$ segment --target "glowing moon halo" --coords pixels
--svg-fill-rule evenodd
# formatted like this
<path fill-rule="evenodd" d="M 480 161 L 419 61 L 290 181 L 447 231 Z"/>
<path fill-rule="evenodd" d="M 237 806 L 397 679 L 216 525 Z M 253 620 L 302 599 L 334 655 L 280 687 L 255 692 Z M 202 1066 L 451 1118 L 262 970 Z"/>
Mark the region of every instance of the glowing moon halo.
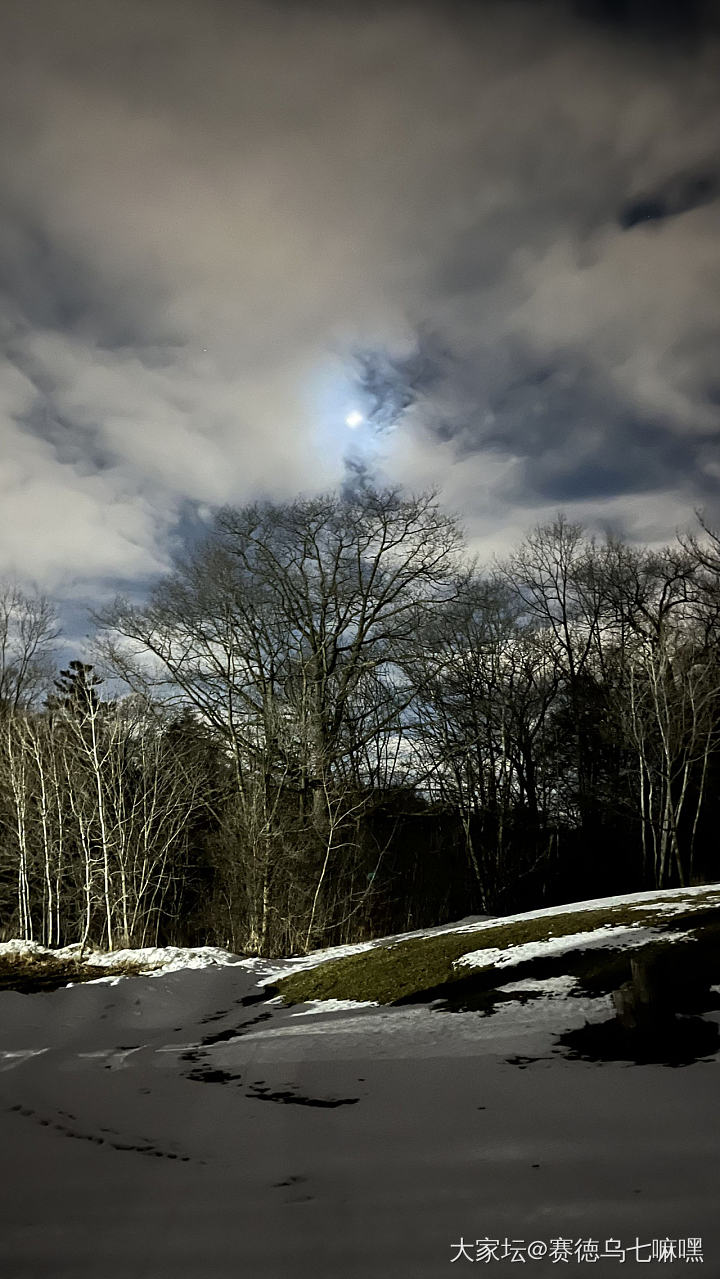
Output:
<path fill-rule="evenodd" d="M 358 410 L 354 410 L 346 416 L 345 421 L 346 425 L 351 429 L 355 429 L 360 426 L 364 419 L 362 414 Z"/>

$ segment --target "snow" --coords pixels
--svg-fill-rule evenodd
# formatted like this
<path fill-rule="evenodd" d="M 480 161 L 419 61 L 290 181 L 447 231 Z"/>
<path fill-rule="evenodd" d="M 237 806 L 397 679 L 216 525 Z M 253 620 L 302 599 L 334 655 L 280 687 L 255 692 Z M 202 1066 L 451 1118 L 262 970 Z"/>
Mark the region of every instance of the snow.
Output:
<path fill-rule="evenodd" d="M 661 939 L 667 942 L 668 934 L 659 929 L 640 927 L 609 926 L 604 928 L 581 932 L 498 948 L 491 947 L 468 952 L 456 960 L 454 966 L 466 966 L 482 968 L 515 966 L 534 959 L 563 955 L 572 951 L 599 948 L 633 949 Z M 672 934 L 673 941 L 689 937 L 688 933 L 676 932 Z"/>
<path fill-rule="evenodd" d="M 160 948 L 125 949 L 104 954 L 95 952 L 89 962 L 96 963 L 101 966 L 127 962 L 137 963 L 142 967 L 148 966 L 166 973 L 188 968 L 202 968 L 212 965 L 223 965 L 238 962 L 238 957 L 220 948 L 205 946 L 197 948 L 164 947 Z"/>
<path fill-rule="evenodd" d="M 215 949 L 143 951 L 143 962 L 163 962 L 165 968 L 111 985 L 95 982 L 36 996 L 0 991 L 0 1235 L 3 1241 L 3 1274 L 16 1279 L 240 1279 L 436 1279 L 448 1273 L 460 1239 L 618 1239 L 631 1246 L 638 1240 L 702 1237 L 707 1272 L 719 1272 L 720 1230 L 716 1201 L 720 1172 L 720 1118 L 717 1105 L 717 1061 L 701 1060 L 686 1069 L 569 1059 L 559 1036 L 613 1016 L 611 997 L 580 997 L 571 978 L 509 980 L 501 990 L 534 996 L 500 1003 L 493 1012 L 450 1013 L 433 1006 L 380 1007 L 337 1000 L 291 1008 L 263 997 L 262 982 L 299 961 L 242 960 Z M 617 944 L 618 932 L 633 940 L 653 930 L 626 927 L 551 939 L 556 944 Z M 548 1256 L 531 1267 L 542 1278 L 559 1272 Z M 598 1261 L 594 1279 L 617 1274 L 617 1261 Z M 477 922 L 432 931 L 475 930 Z M 693 893 L 667 897 L 673 909 Z M 671 1264 L 668 1278 L 686 1271 Z"/>
<path fill-rule="evenodd" d="M 0 1210 L 5 1273 L 13 1279 L 128 1279 L 256 1279 L 436 1279 L 446 1273 L 459 1238 L 544 1239 L 555 1237 L 637 1239 L 701 1236 L 711 1274 L 720 1252 L 715 1196 L 720 1169 L 715 1065 L 700 1062 L 688 1071 L 569 1061 L 553 1049 L 560 1032 L 609 1015 L 609 999 L 564 999 L 556 983 L 539 1000 L 502 1004 L 494 1015 L 444 1013 L 425 1007 L 317 1010 L 311 1017 L 257 1000 L 257 973 L 238 964 L 137 978 L 112 988 L 92 984 L 35 996 L 0 994 L 0 1168 L 4 1189 Z M 596 1263 L 596 1279 L 615 1274 L 616 1262 Z M 540 1276 L 556 1273 L 549 1259 L 532 1263 Z"/>
<path fill-rule="evenodd" d="M 95 967 L 111 967 L 121 964 L 128 964 L 149 976 L 185 969 L 194 969 L 239 963 L 240 957 L 217 947 L 206 946 L 197 948 L 155 947 L 116 950 L 107 952 L 83 949 L 79 943 L 52 950 L 35 942 L 14 939 L 0 944 L 0 955 L 20 955 L 36 958 L 47 957 L 81 961 Z M 101 982 L 122 980 L 117 977 L 95 979 Z"/>
<path fill-rule="evenodd" d="M 576 989 L 577 984 L 575 977 L 568 975 L 560 975 L 552 977 L 536 978 L 530 977 L 503 984 L 497 989 L 503 992 L 532 992 L 540 990 L 547 995 L 567 995 Z"/>
<path fill-rule="evenodd" d="M 353 1010 L 365 1007 L 378 1007 L 378 1001 L 361 1001 L 334 999 L 308 1001 L 301 1010 L 293 1013 L 293 1017 L 303 1017 L 323 1013 Z M 278 997 L 278 1002 L 282 1004 L 282 997 Z"/>
<path fill-rule="evenodd" d="M 239 957 L 219 948 L 206 946 L 195 948 L 181 948 L 175 947 L 128 949 L 106 953 L 95 953 L 87 958 L 87 962 L 101 966 L 111 966 L 115 964 L 137 964 L 143 970 L 147 970 L 147 976 L 157 976 L 171 972 L 189 969 L 202 969 L 212 966 L 223 966 L 240 962 Z M 96 979 L 113 981 L 124 980 L 120 977 L 111 977 L 106 979 Z"/>
<path fill-rule="evenodd" d="M 447 929 L 446 931 L 470 931 L 495 926 L 500 922 L 509 924 L 520 921 L 567 915 L 591 910 L 633 906 L 640 910 L 650 906 L 668 914 L 678 913 L 695 905 L 700 909 L 706 904 L 706 898 L 715 897 L 720 905 L 720 883 L 715 883 L 662 891 L 656 890 L 591 899 L 567 904 L 562 904 L 498 918 L 492 917 L 480 923 Z"/>
<path fill-rule="evenodd" d="M 0 956 L 5 955 L 41 955 L 53 953 L 43 946 L 36 942 L 27 940 L 12 939 L 8 941 L 0 943 Z"/>

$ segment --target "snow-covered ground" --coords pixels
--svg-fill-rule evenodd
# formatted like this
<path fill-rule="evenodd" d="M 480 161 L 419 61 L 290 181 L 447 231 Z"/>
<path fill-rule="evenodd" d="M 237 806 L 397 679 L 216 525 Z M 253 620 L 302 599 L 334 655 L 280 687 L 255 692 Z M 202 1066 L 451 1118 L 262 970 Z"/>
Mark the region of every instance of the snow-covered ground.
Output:
<path fill-rule="evenodd" d="M 686 1275 L 689 1261 L 662 1259 L 701 1238 L 706 1275 L 720 1275 L 718 1067 L 715 1057 L 682 1068 L 570 1059 L 560 1035 L 612 1016 L 611 999 L 580 997 L 571 978 L 508 980 L 503 990 L 518 997 L 490 1014 L 444 1012 L 432 1007 L 385 1008 L 328 1004 L 287 1008 L 265 996 L 263 982 L 294 962 L 242 961 L 218 951 L 213 962 L 180 970 L 171 955 L 166 970 L 109 984 L 93 983 L 39 995 L 0 992 L 0 1244 L 3 1279 L 312 1279 L 435 1279 L 479 1264 L 505 1271 L 515 1264 L 540 1275 L 581 1271 L 592 1259 L 596 1279 L 647 1263 L 651 1274 Z M 473 1260 L 486 1255 L 485 1238 L 498 1242 L 491 1261 Z"/>
<path fill-rule="evenodd" d="M 48 948 L 36 942 L 15 939 L 0 943 L 0 958 L 5 955 L 33 958 L 51 957 L 55 959 L 81 960 L 87 965 L 110 968 L 120 964 L 126 964 L 148 974 L 209 967 L 238 962 L 239 957 L 217 947 L 180 948 L 171 946 L 124 949 L 107 952 L 83 948 L 79 943 L 60 948 Z M 118 980 L 109 978 L 98 978 L 99 981 Z"/>

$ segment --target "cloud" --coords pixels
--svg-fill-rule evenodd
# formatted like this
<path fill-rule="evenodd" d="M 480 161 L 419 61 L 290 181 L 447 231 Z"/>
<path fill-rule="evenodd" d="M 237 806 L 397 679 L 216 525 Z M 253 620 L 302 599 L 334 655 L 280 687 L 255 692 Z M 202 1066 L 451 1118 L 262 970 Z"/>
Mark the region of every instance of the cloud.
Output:
<path fill-rule="evenodd" d="M 619 222 L 622 229 L 629 230 L 643 222 L 658 221 L 685 213 L 715 202 L 720 194 L 720 178 L 712 173 L 674 175 L 654 191 L 634 197 L 623 206 L 619 215 Z"/>
<path fill-rule="evenodd" d="M 686 27 L 692 46 L 657 39 L 658 26 L 637 5 L 401 3 L 371 6 L 205 0 L 4 2 L 0 104 L 12 124 L 0 162 L 5 197 L 0 225 L 0 326 L 9 356 L 0 406 L 12 523 L 2 562 L 47 583 L 84 582 L 89 592 L 141 579 L 166 564 L 173 541 L 215 505 L 368 479 L 437 484 L 494 547 L 497 529 L 522 528 L 548 503 L 562 503 L 599 520 L 609 502 L 631 515 L 639 499 L 667 510 L 711 498 L 712 447 L 720 422 L 716 372 L 720 251 L 711 202 L 720 125 L 717 42 L 698 5 Z M 343 419 L 359 401 L 369 421 L 350 438 Z"/>
<path fill-rule="evenodd" d="M 1 571 L 5 574 L 19 573 L 45 587 L 71 593 L 79 580 L 85 582 L 112 577 L 123 581 L 140 579 L 167 566 L 156 550 L 163 533 L 167 533 L 167 523 L 137 491 L 124 495 L 113 474 L 81 474 L 73 467 L 59 462 L 51 446 L 6 422 L 1 434 L 4 461 L 0 477 L 0 499 L 3 511 L 3 529 Z"/>

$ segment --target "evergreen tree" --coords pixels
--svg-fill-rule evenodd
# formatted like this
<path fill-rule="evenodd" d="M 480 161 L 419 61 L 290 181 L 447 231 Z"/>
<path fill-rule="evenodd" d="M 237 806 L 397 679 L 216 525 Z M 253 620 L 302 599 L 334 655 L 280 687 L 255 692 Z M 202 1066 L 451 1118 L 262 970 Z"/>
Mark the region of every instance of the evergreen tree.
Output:
<path fill-rule="evenodd" d="M 54 681 L 59 694 L 50 696 L 47 700 L 47 706 L 50 711 L 63 710 L 75 720 L 82 723 L 97 713 L 100 703 L 96 688 L 105 681 L 94 673 L 93 666 L 74 659 L 69 664 L 68 668 L 60 672 L 60 678 Z"/>

